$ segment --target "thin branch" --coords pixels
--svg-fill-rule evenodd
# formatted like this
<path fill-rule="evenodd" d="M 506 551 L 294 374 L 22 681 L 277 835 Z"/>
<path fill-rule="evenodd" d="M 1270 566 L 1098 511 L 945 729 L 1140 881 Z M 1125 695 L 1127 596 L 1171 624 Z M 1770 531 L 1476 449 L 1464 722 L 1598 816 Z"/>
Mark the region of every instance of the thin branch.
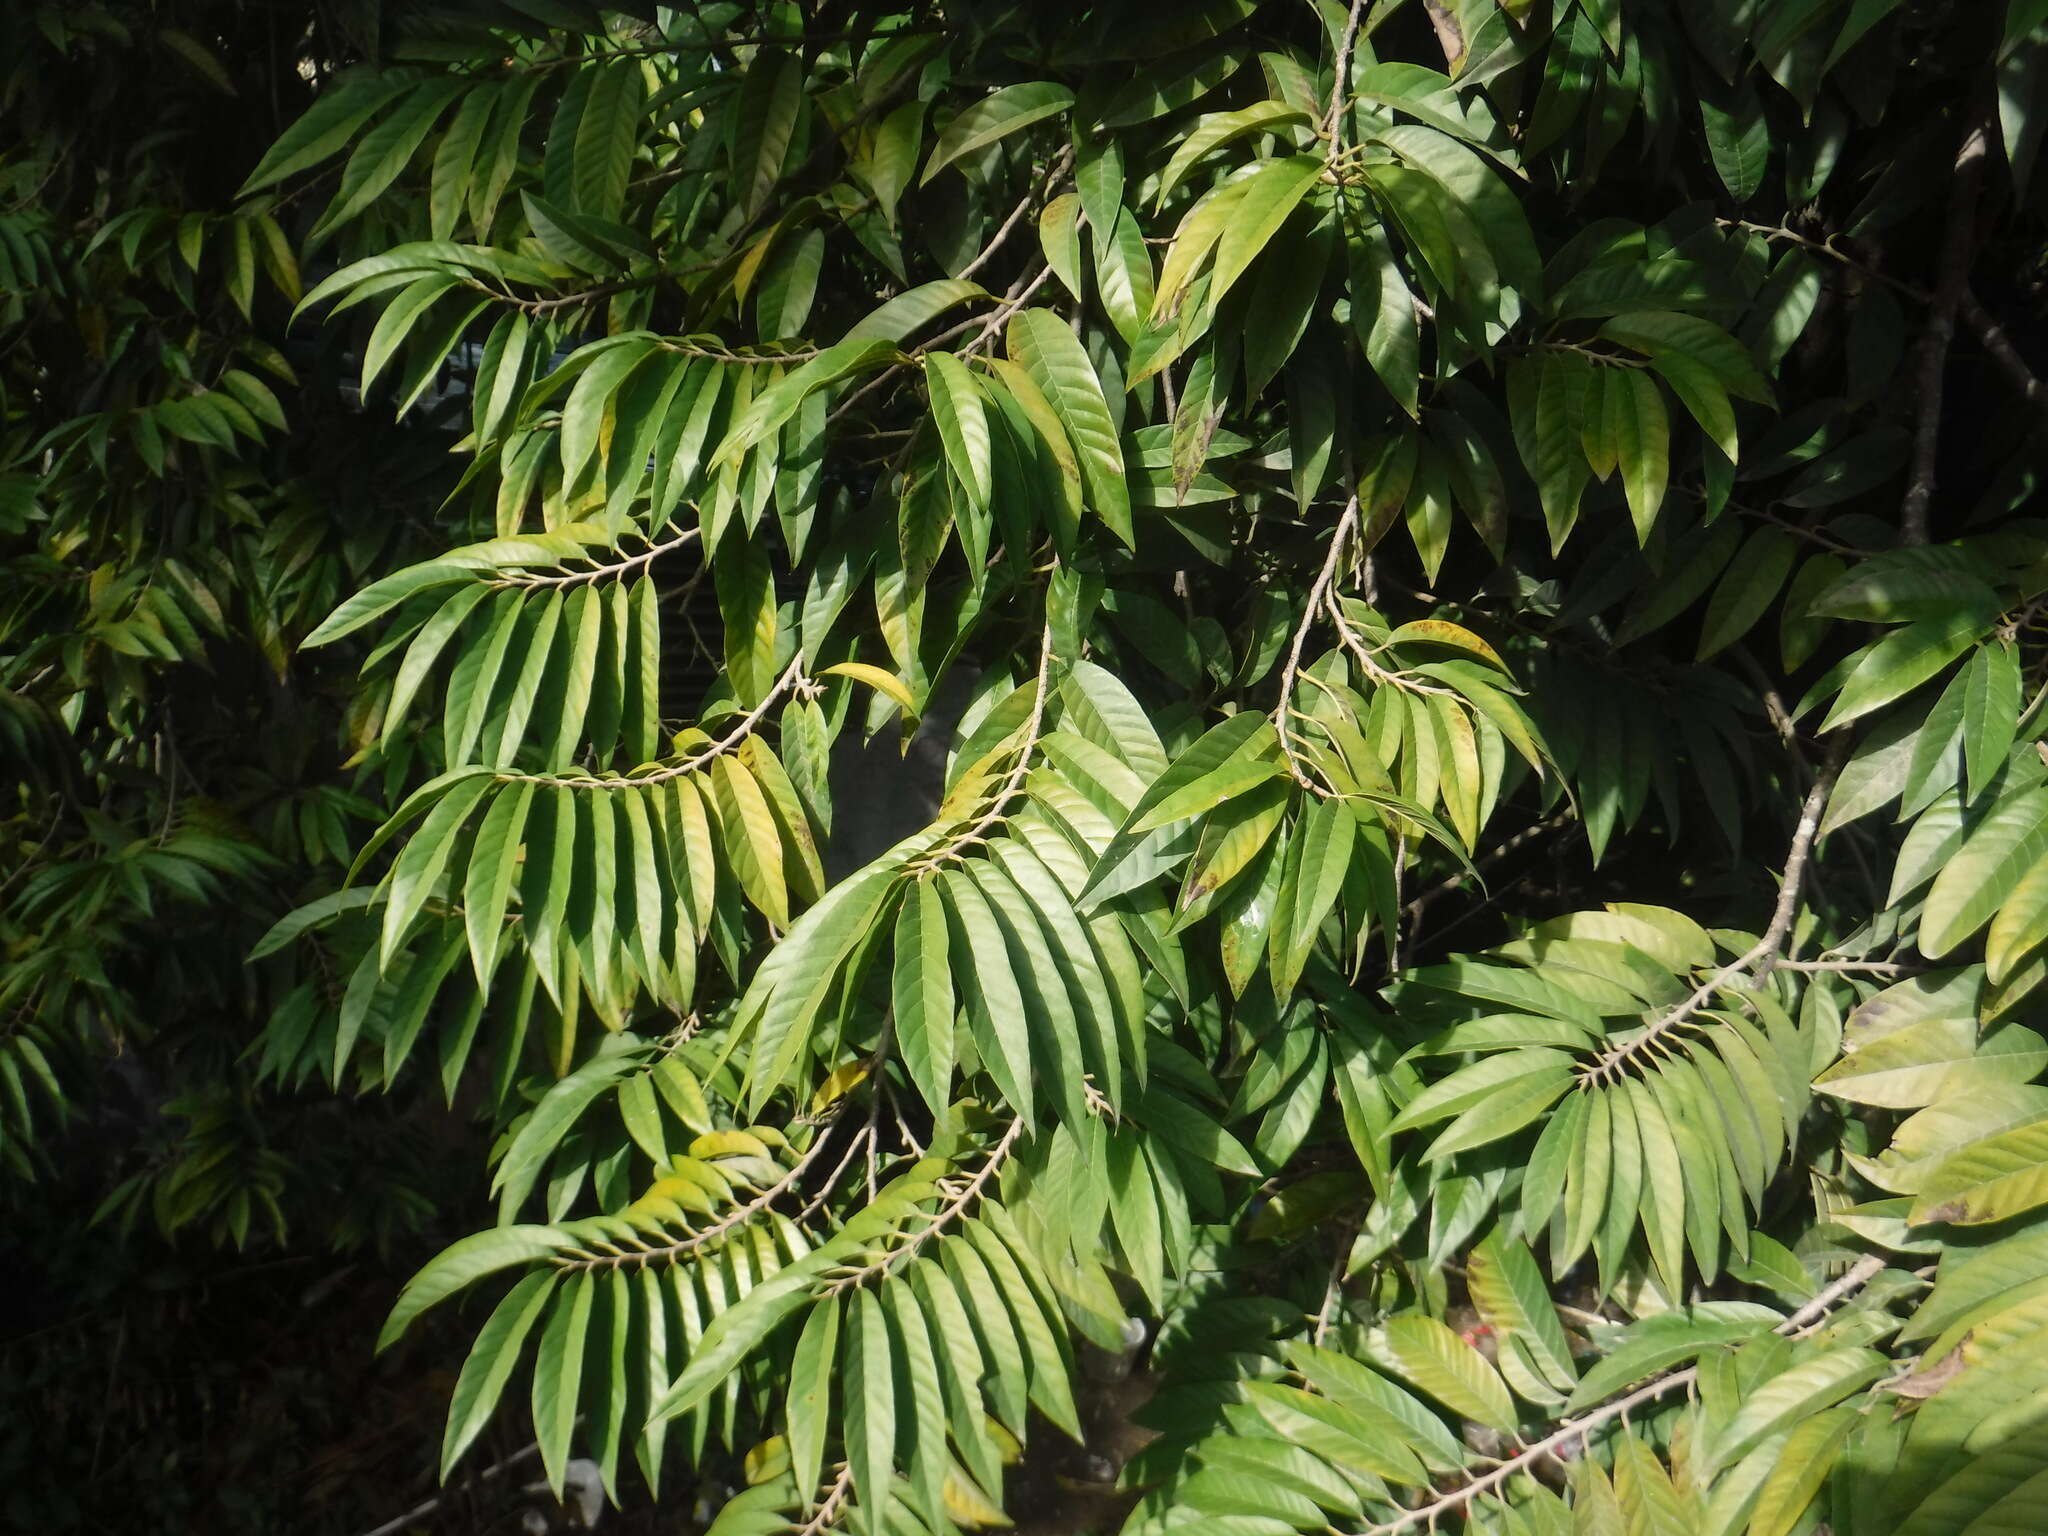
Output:
<path fill-rule="evenodd" d="M 2007 375 L 2025 402 L 2048 415 L 2048 383 L 2035 374 L 2003 328 L 1966 284 L 1960 294 L 1957 315 L 1968 325 L 1994 363 Z M 1726 218 L 1715 220 L 1722 227 L 1754 233 L 1771 240 L 1788 243 L 1829 259 L 1918 303 L 1931 304 L 1935 296 L 1917 284 L 1896 277 L 1833 245 L 1832 239 L 1818 240 L 1787 227 Z"/>
<path fill-rule="evenodd" d="M 1044 180 L 1028 189 L 1012 211 L 985 244 L 981 251 L 954 276 L 957 280 L 969 278 L 991 260 L 1035 201 L 1042 195 L 1048 193 L 1058 184 L 1072 163 L 1075 149 L 1070 144 L 1061 148 L 1048 170 Z"/>
<path fill-rule="evenodd" d="M 874 1128 L 870 1125 L 859 1128 L 849 1140 L 845 1154 L 827 1176 L 817 1195 L 793 1219 L 799 1224 L 808 1219 L 823 1207 L 847 1168 L 862 1151 L 865 1144 L 872 1139 Z"/>
<path fill-rule="evenodd" d="M 1367 1527 L 1364 1536 L 1391 1536 L 1424 1524 L 1433 1526 L 1442 1516 L 1495 1489 L 1559 1451 L 1580 1442 L 1601 1427 L 1696 1380 L 1699 1368 L 1691 1366 L 1654 1380 L 1616 1400 L 1577 1419 L 1565 1421 L 1556 1431 L 1464 1484 L 1390 1520 Z M 1886 1266 L 1882 1259 L 1867 1255 L 1772 1330 L 1788 1337 L 1801 1337 L 1818 1327 L 1837 1304 L 1863 1288 Z"/>
<path fill-rule="evenodd" d="M 1898 963 L 1819 959 L 1810 961 L 1777 960 L 1774 968 L 1801 973 L 1823 973 L 1866 974 L 1899 977 L 1907 977 L 1920 974 L 1920 968 Z"/>
<path fill-rule="evenodd" d="M 430 1498 L 388 1521 L 364 1533 L 363 1536 L 395 1536 L 414 1527 L 422 1519 L 440 1509 L 448 1494 L 444 1493 Z M 491 1479 L 505 1471 L 539 1454 L 540 1447 L 537 1441 L 482 1470 L 472 1481 L 479 1482 Z"/>
<path fill-rule="evenodd" d="M 828 1139 L 821 1131 L 810 1149 L 781 1177 L 715 1223 L 673 1243 L 555 1263 L 557 1268 L 567 1270 L 592 1270 L 635 1263 L 644 1268 L 649 1262 L 672 1261 L 714 1242 L 753 1219 L 793 1187 L 821 1153 Z"/>
<path fill-rule="evenodd" d="M 826 1290 L 833 1294 L 858 1287 L 871 1277 L 899 1269 L 926 1244 L 951 1225 L 973 1202 L 997 1172 L 1026 1128 L 1026 1120 L 1020 1116 L 1011 1122 L 1001 1138 L 990 1149 L 982 1168 L 938 1211 L 925 1218 L 927 1224 L 914 1234 L 899 1248 L 877 1261 L 839 1276 L 827 1285 Z"/>
<path fill-rule="evenodd" d="M 1354 1220 L 1340 1226 L 1322 1302 L 1314 1316 L 1311 1343 L 1318 1347 L 1322 1345 L 1342 1300 L 1343 1285 L 1359 1223 Z"/>
<path fill-rule="evenodd" d="M 985 347 L 1013 314 L 1023 308 L 1054 273 L 1050 265 L 1041 265 L 1028 282 L 987 317 L 976 337 L 959 351 L 958 355 L 964 359 Z"/>
<path fill-rule="evenodd" d="M 1300 766 L 1289 717 L 1301 669 L 1301 656 L 1307 637 L 1335 580 L 1347 543 L 1358 527 L 1361 507 L 1356 493 L 1352 494 L 1334 530 L 1325 560 L 1308 596 L 1304 614 L 1292 638 L 1279 683 L 1280 708 L 1274 713 L 1276 732 L 1290 776 L 1305 789 L 1319 795 L 1323 793 Z"/>
<path fill-rule="evenodd" d="M 1049 677 L 1054 648 L 1049 620 L 1042 631 L 1040 656 L 1034 682 L 1035 692 L 1031 713 L 1024 725 L 1016 759 L 999 790 L 991 797 L 987 809 L 963 832 L 947 838 L 941 846 L 905 867 L 920 875 L 938 868 L 954 858 L 967 847 L 983 841 L 986 833 L 1003 819 L 1008 802 L 1018 793 L 1028 773 L 1042 726 L 1049 695 Z"/>
<path fill-rule="evenodd" d="M 1901 540 L 1909 546 L 1928 542 L 1928 511 L 1934 487 L 1945 367 L 1974 244 L 1977 207 L 1987 149 L 1987 129 L 1981 118 L 1973 123 L 1956 157 L 1942 261 L 1918 361 L 1918 400 L 1910 478 L 1901 511 Z"/>
<path fill-rule="evenodd" d="M 614 296 L 621 293 L 649 287 L 678 276 L 675 272 L 665 270 L 597 285 L 570 293 L 544 298 L 525 298 L 494 287 L 477 279 L 465 277 L 463 283 L 527 314 L 536 316 Z"/>
<path fill-rule="evenodd" d="M 1342 609 L 1333 588 L 1324 593 L 1323 606 L 1331 621 L 1341 647 L 1357 661 L 1362 672 L 1377 686 L 1392 686 L 1413 694 L 1439 696 L 1455 700 L 1463 699 L 1453 688 L 1418 682 L 1407 673 L 1381 665 L 1372 651 L 1362 643 Z M 1378 649 L 1387 649 L 1384 642 Z"/>
<path fill-rule="evenodd" d="M 969 278 L 993 257 L 1035 201 L 1049 193 L 1061 182 L 1071 164 L 1074 151 L 1066 145 L 1054 159 L 1044 180 L 1030 187 L 980 251 L 955 277 Z M 985 341 L 990 331 L 1032 295 L 1043 282 L 1050 269 L 1041 269 L 1035 281 L 1020 277 L 990 317 L 971 317 L 947 328 L 909 351 L 913 361 L 979 323 L 984 329 L 962 356 Z M 864 398 L 873 393 L 914 363 L 895 363 L 884 369 L 835 406 L 827 420 L 836 423 Z"/>
<path fill-rule="evenodd" d="M 1497 862 L 1544 834 L 1572 821 L 1572 812 L 1567 807 L 1526 827 L 1489 851 L 1477 857 L 1473 862 L 1475 870 Z M 1463 887 L 1469 876 L 1462 872 L 1452 875 L 1430 889 L 1420 893 L 1405 905 L 1405 912 L 1411 919 L 1417 917 L 1428 903 Z"/>
<path fill-rule="evenodd" d="M 1837 735 L 1806 799 L 1786 861 L 1780 894 L 1768 929 L 1758 947 L 1757 963 L 1759 980 L 1775 965 L 1791 933 L 1822 814 L 1848 753 L 1851 738 L 1845 733 Z"/>
<path fill-rule="evenodd" d="M 835 1524 L 852 1488 L 852 1477 L 850 1462 L 841 1466 L 818 1503 L 814 1513 L 796 1532 L 796 1536 L 817 1536 Z"/>
<path fill-rule="evenodd" d="M 607 576 L 623 576 L 626 572 L 645 565 L 667 553 L 698 538 L 700 529 L 691 528 L 668 540 L 653 544 L 643 553 L 612 563 L 595 565 L 591 569 L 550 576 L 522 573 L 495 578 L 488 585 L 503 588 L 516 587 L 527 588 L 567 587 L 600 580 Z"/>
<path fill-rule="evenodd" d="M 799 363 L 814 360 L 823 355 L 823 349 L 812 347 L 781 347 L 772 341 L 761 345 L 769 350 L 738 351 L 709 345 L 684 338 L 679 340 L 661 340 L 656 343 L 661 349 L 680 354 L 734 365 L 751 366 L 789 362 Z"/>
<path fill-rule="evenodd" d="M 1324 118 L 1324 137 L 1330 141 L 1333 157 L 1342 150 L 1339 134 L 1346 100 L 1351 61 L 1367 0 L 1352 0 L 1336 54 L 1332 93 Z"/>
<path fill-rule="evenodd" d="M 1011 212 L 998 227 L 994 234 L 978 255 L 954 275 L 956 279 L 963 280 L 971 277 L 993 259 L 1016 226 L 1029 210 L 1038 189 L 1034 188 L 1019 200 Z"/>
<path fill-rule="evenodd" d="M 2034 374 L 2005 331 L 1965 285 L 1960 296 L 1959 313 L 1972 329 L 1987 353 L 2015 385 L 2023 401 L 2048 415 L 2048 384 Z"/>
<path fill-rule="evenodd" d="M 1741 219 L 1717 218 L 1717 226 L 1760 235 L 1767 239 L 1795 245 L 1814 254 L 1824 256 L 1921 303 L 1930 303 L 1932 296 L 1927 290 L 1875 267 L 1834 245 L 1832 235 L 1824 240 L 1811 237 L 1784 225 L 1769 225 Z"/>
<path fill-rule="evenodd" d="M 1789 937 L 1796 915 L 1821 817 L 1846 754 L 1847 736 L 1840 736 L 1806 797 L 1786 860 L 1780 893 L 1768 928 L 1756 945 L 1712 974 L 1679 1003 L 1648 1025 L 1641 1034 L 1604 1052 L 1580 1073 L 1581 1085 L 1611 1081 L 1641 1053 L 1684 1024 L 1726 984 L 1754 968 L 1758 980 L 1769 973 Z"/>
<path fill-rule="evenodd" d="M 738 746 L 758 725 L 783 694 L 804 681 L 801 655 L 793 659 L 759 704 L 745 714 L 736 726 L 726 735 L 682 761 L 647 774 L 608 778 L 590 774 L 564 775 L 502 771 L 495 775 L 500 782 L 522 782 L 555 787 L 615 790 L 650 787 L 693 774 Z"/>

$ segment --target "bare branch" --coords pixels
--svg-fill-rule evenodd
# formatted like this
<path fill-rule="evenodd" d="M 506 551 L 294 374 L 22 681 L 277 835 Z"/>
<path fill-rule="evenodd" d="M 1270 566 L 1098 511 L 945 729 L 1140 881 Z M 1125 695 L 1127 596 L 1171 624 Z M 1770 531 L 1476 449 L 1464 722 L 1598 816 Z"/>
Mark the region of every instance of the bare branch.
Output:
<path fill-rule="evenodd" d="M 2015 386 L 2025 402 L 2048 415 L 2048 385 L 2032 371 L 2005 331 L 1966 286 L 1960 297 L 1959 314 L 1970 326 L 1987 353 Z"/>
<path fill-rule="evenodd" d="M 1956 157 L 1942 263 L 1918 359 L 1918 402 L 1910 477 L 1901 512 L 1901 539 L 1908 545 L 1926 544 L 1928 537 L 1928 511 L 1934 487 L 1945 365 L 1974 245 L 1977 207 L 1987 149 L 1987 129 L 1981 119 L 1973 123 Z"/>
<path fill-rule="evenodd" d="M 1324 136 L 1329 140 L 1332 157 L 1341 152 L 1340 129 L 1347 100 L 1350 67 L 1362 19 L 1368 0 L 1352 0 L 1336 54 L 1333 86 L 1324 121 Z"/>

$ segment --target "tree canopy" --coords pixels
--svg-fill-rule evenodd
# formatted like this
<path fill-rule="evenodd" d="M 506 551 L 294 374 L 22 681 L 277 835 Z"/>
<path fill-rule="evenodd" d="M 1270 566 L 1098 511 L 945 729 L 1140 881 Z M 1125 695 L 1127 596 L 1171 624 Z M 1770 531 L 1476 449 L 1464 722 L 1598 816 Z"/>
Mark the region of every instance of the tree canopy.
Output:
<path fill-rule="evenodd" d="M 381 1345 L 460 1312 L 441 1475 L 516 1415 L 557 1492 L 581 1457 L 622 1505 L 687 1496 L 717 1532 L 953 1533 L 1007 1522 L 1151 1533 L 1913 1533 L 2024 1530 L 2048 1485 L 2048 1041 L 2037 1026 L 2048 963 L 2048 525 L 2034 511 L 2045 412 L 2036 153 L 2048 114 L 2048 7 L 2037 0 L 1422 0 L 611 6 L 532 0 L 378 9 L 251 42 L 223 5 L 46 8 L 23 20 L 7 110 L 37 131 L 0 177 L 0 738 L 24 765 L 0 838 L 0 1173 L 27 1203 L 126 1040 L 150 1041 L 185 1130 L 105 1170 L 98 1221 L 142 1241 L 411 1248 L 475 1216 L 398 1294 Z M 219 99 L 175 155 L 122 155 L 75 92 L 119 93 L 172 64 Z M 449 1174 L 417 1141 L 441 1103 L 476 1126 Z M 290 101 L 251 139 L 241 105 L 259 87 Z M 235 187 L 198 148 L 241 132 Z"/>

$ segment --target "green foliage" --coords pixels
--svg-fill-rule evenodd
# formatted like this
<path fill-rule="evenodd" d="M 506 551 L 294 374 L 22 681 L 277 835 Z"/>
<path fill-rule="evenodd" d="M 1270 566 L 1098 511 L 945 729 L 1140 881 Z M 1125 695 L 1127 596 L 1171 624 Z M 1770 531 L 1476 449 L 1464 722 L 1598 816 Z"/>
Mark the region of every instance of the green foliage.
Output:
<path fill-rule="evenodd" d="M 1144 1443 L 1084 1524 L 1162 1531 L 1879 1532 L 2018 1529 L 2048 1467 L 2047 1044 L 2033 1023 L 2048 958 L 2048 763 L 2039 636 L 2048 529 L 2031 511 L 2041 386 L 1972 288 L 2039 257 L 2031 190 L 2048 16 L 1917 3 L 1266 3 L 608 8 L 510 0 L 412 16 L 277 135 L 224 213 L 124 212 L 73 251 L 46 228 L 0 244 L 23 272 L 97 261 L 124 302 L 187 316 L 102 408 L 30 382 L 0 507 L 81 578 L 64 617 L 8 631 L 0 722 L 95 769 L 160 731 L 155 679 L 230 638 L 300 685 L 345 694 L 337 780 L 294 848 L 226 834 L 190 806 L 145 834 L 94 811 L 91 859 L 47 855 L 7 908 L 26 940 L 0 987 L 37 989 L 0 1040 L 0 1147 L 31 1147 L 62 1087 L 66 944 L 103 907 L 330 863 L 252 950 L 270 1017 L 247 1068 L 266 1091 L 438 1096 L 487 1122 L 497 1220 L 427 1263 L 398 1300 L 384 1344 L 478 1292 L 442 1451 L 446 1477 L 520 1389 L 549 1484 L 585 1455 L 621 1503 L 682 1484 L 718 1508 L 712 1532 L 948 1532 L 1001 1524 L 1050 1478 L 1047 1441 L 1099 1439 L 1094 1367 L 1144 1339 Z M 297 517 L 279 388 L 298 376 L 252 319 L 290 304 L 297 334 L 346 347 L 368 411 L 457 406 L 441 511 L 372 538 Z M 92 533 L 167 486 L 190 500 L 176 549 L 83 572 Z M 180 1179 L 241 1238 L 281 1174 L 219 1154 Z M 2004 376 L 1940 389 L 1957 316 Z M 872 790 L 877 761 L 930 796 L 899 824 Z"/>

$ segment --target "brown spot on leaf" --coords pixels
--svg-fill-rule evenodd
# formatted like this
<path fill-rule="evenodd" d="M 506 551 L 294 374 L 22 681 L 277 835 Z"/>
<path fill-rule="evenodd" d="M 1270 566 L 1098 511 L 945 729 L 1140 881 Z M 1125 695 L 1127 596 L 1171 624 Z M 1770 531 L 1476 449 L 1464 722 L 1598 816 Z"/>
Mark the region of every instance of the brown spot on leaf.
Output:
<path fill-rule="evenodd" d="M 1909 1374 L 1885 1385 L 1883 1390 L 1898 1397 L 1920 1400 L 1931 1398 L 1948 1386 L 1966 1367 L 1965 1349 L 1974 1334 L 1968 1331 L 1956 1346 L 1932 1365 L 1923 1365 Z"/>

